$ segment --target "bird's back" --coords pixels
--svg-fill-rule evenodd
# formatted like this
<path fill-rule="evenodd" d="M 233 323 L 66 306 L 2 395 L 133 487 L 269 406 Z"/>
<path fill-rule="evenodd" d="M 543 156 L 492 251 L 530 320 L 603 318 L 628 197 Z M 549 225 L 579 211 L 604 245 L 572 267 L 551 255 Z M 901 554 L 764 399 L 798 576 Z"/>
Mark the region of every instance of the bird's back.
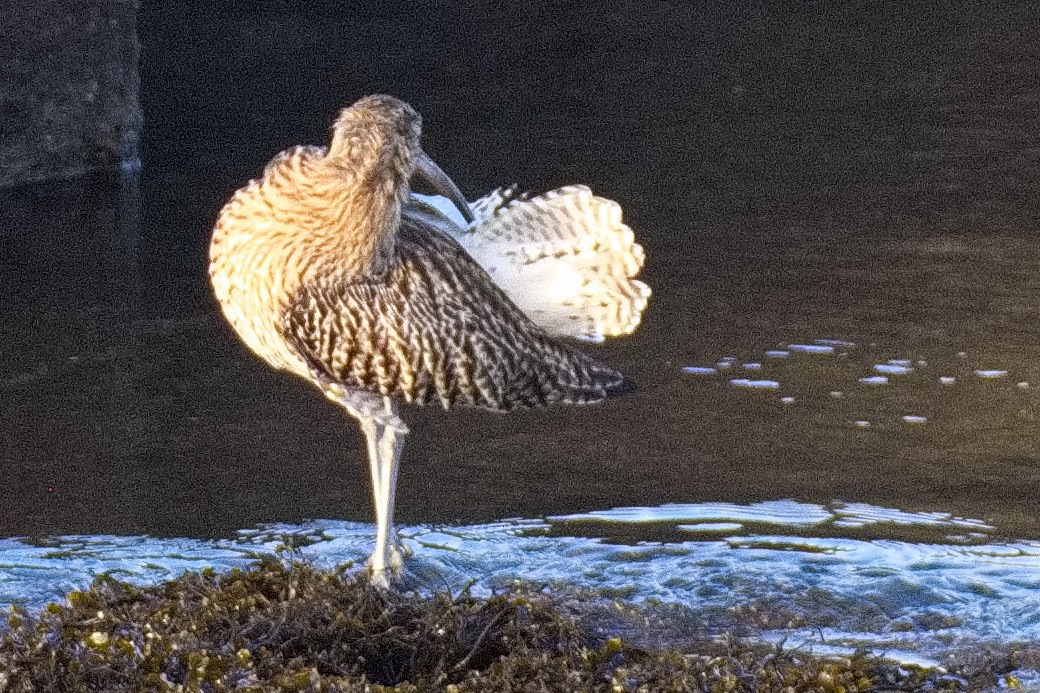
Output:
<path fill-rule="evenodd" d="M 615 371 L 548 335 L 521 311 L 457 242 L 417 219 L 405 217 L 400 226 L 392 262 L 385 275 L 364 280 L 334 275 L 319 277 L 300 288 L 284 315 L 281 337 L 297 351 L 316 379 L 420 404 L 465 405 L 503 411 L 554 404 L 593 402 L 631 390 L 631 382 Z"/>

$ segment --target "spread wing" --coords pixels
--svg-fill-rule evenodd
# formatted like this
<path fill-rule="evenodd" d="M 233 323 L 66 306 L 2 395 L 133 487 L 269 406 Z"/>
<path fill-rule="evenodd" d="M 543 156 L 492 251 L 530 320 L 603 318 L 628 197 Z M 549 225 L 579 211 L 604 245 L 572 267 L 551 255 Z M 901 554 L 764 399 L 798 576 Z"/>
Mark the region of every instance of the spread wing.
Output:
<path fill-rule="evenodd" d="M 590 403 L 631 389 L 631 382 L 613 370 L 549 336 L 522 313 L 457 242 L 425 225 L 421 218 L 407 218 L 402 221 L 393 263 L 383 278 L 358 280 L 335 276 L 318 279 L 302 288 L 283 317 L 283 336 L 321 380 L 419 404 L 439 402 L 444 406 L 465 405 L 503 411 L 561 403 Z"/>
<path fill-rule="evenodd" d="M 488 273 L 526 315 L 552 334 L 593 341 L 628 335 L 638 327 L 652 291 L 646 283 L 634 278 L 643 266 L 644 252 L 630 228 L 623 222 L 620 204 L 596 195 L 585 185 L 570 185 L 540 195 L 518 194 L 515 187 L 498 189 L 470 204 L 476 223 L 467 226 L 450 202 L 442 198 L 412 194 L 413 207 L 439 212 L 457 223 L 442 225 Z"/>

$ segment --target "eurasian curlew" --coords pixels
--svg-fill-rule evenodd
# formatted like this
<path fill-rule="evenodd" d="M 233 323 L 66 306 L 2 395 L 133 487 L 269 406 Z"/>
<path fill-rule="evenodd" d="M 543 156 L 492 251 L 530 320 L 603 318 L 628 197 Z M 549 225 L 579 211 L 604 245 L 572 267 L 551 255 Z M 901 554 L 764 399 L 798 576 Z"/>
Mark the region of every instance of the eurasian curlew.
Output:
<path fill-rule="evenodd" d="M 210 278 L 225 316 L 249 348 L 274 367 L 287 370 L 310 381 L 358 421 L 366 440 L 377 522 L 376 545 L 370 561 L 373 583 L 385 586 L 403 567 L 393 522 L 395 487 L 403 442 L 408 430 L 398 415 L 397 403 L 474 406 L 502 412 L 561 403 L 591 403 L 629 391 L 632 383 L 619 373 L 558 340 L 553 334 L 595 339 L 632 332 L 650 295 L 646 284 L 630 278 L 640 270 L 643 257 L 615 203 L 593 196 L 587 188 L 574 185 L 537 198 L 518 197 L 510 190 L 497 191 L 470 207 L 454 184 L 420 148 L 421 117 L 408 105 L 388 95 L 363 97 L 338 115 L 328 148 L 305 146 L 283 151 L 268 164 L 262 176 L 237 192 L 221 211 L 212 237 Z M 410 192 L 412 174 L 423 177 L 456 206 L 467 228 Z"/>

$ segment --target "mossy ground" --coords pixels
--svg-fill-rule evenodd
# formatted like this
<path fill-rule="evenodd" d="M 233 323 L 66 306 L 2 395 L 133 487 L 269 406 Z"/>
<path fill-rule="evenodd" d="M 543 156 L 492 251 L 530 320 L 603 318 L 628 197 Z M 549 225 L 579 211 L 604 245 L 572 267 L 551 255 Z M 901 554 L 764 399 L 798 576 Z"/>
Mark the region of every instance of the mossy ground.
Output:
<path fill-rule="evenodd" d="M 825 660 L 782 650 L 704 643 L 696 652 L 640 648 L 619 637 L 627 617 L 577 599 L 527 586 L 484 599 L 443 593 L 430 597 L 374 591 L 362 577 L 339 571 L 323 571 L 303 562 L 271 558 L 250 569 L 220 574 L 207 570 L 143 590 L 108 577 L 98 578 L 89 590 L 70 593 L 67 605 L 51 605 L 36 617 L 14 608 L 0 634 L 0 693 L 55 691 L 225 691 L 462 692 L 782 691 L 947 690 L 964 688 L 964 679 L 892 666 L 866 656 Z"/>

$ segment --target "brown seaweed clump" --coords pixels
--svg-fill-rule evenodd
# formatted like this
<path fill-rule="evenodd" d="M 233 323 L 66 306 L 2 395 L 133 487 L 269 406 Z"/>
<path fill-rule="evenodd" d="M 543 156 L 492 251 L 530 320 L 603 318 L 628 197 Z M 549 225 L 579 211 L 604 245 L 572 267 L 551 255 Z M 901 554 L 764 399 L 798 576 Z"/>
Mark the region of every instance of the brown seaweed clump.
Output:
<path fill-rule="evenodd" d="M 726 653 L 698 654 L 649 650 L 631 646 L 605 628 L 601 617 L 593 628 L 560 599 L 533 588 L 520 588 L 485 599 L 441 593 L 427 598 L 374 590 L 363 578 L 340 571 L 323 571 L 305 563 L 268 558 L 250 569 L 219 574 L 210 569 L 144 590 L 106 576 L 98 578 L 89 590 L 70 593 L 67 605 L 50 604 L 38 617 L 14 607 L 0 633 L 0 693 L 106 691 L 265 692 L 270 691 L 361 692 L 561 692 L 808 691 L 851 693 L 868 690 L 912 690 L 927 683 L 932 690 L 958 689 L 956 680 L 886 665 L 865 656 L 825 661 L 778 651 L 730 646 Z"/>

